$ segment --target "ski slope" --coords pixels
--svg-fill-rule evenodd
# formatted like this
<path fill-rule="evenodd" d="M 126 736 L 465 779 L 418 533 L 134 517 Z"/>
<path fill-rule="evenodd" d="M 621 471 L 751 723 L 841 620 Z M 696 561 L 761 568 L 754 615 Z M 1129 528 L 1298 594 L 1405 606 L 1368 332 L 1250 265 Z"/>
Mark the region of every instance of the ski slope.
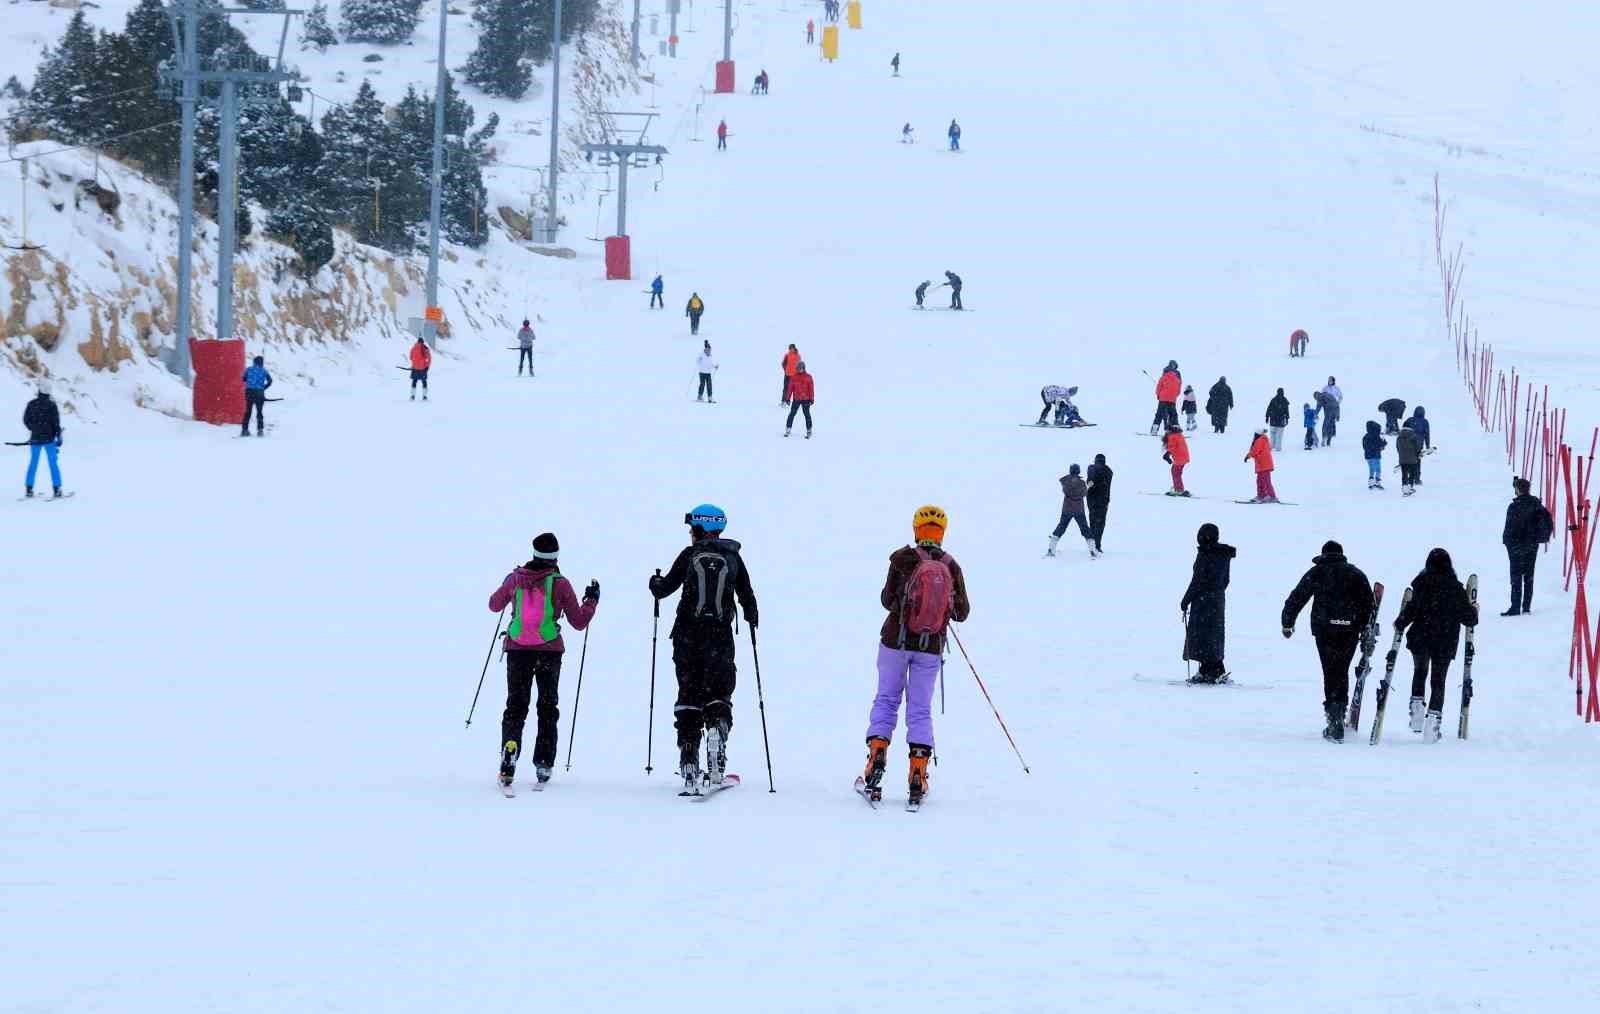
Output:
<path fill-rule="evenodd" d="M 305 1010 L 854 1011 L 1584 1011 L 1600 999 L 1591 953 L 1600 898 L 1584 859 L 1600 821 L 1579 795 L 1600 745 L 1571 715 L 1558 561 L 1542 560 L 1532 617 L 1501 621 L 1508 583 L 1498 536 L 1510 479 L 1453 379 L 1431 276 L 1431 152 L 1376 142 L 1312 69 L 1362 67 L 1360 11 L 1338 49 L 1306 41 L 1327 25 L 1271 4 L 1101 5 L 1016 24 L 956 3 L 871 4 L 831 66 L 802 44 L 810 4 L 739 6 L 739 95 L 707 97 L 696 135 L 692 109 L 720 43 L 702 22 L 659 83 L 669 167 L 661 188 L 633 187 L 634 283 L 602 282 L 598 245 L 570 263 L 492 248 L 486 271 L 524 281 L 540 317 L 536 379 L 516 378 L 510 330 L 452 343 L 435 361 L 430 402 L 409 402 L 402 373 L 378 366 L 276 387 L 265 441 L 139 412 L 68 430 L 62 461 L 72 502 L 11 504 L 0 637 L 0 868 L 7 1011 Z M 1320 678 L 1306 618 L 1288 643 L 1277 629 L 1281 601 L 1328 537 L 1397 596 L 1436 544 L 1483 582 L 1472 741 L 1422 746 L 1392 710 L 1382 747 L 1321 742 Z M 742 634 L 730 764 L 745 785 L 700 806 L 674 796 L 670 648 L 656 660 L 653 776 L 645 776 L 652 617 L 644 581 L 684 544 L 683 511 L 704 500 L 726 507 L 761 603 L 761 671 L 776 793 L 767 793 L 749 633 Z M 1033 772 L 1024 775 L 959 655 L 949 659 L 931 797 L 920 814 L 868 810 L 848 789 L 862 762 L 885 562 L 923 502 L 943 505 L 975 608 L 960 634 Z M 542 530 L 557 532 L 568 577 L 604 586 L 589 642 L 572 762 L 543 795 L 503 800 L 493 787 L 504 668 L 493 662 L 470 731 L 461 727 L 495 621 L 484 600 Z M 1203 521 L 1235 545 L 1227 659 L 1240 689 L 1175 689 L 1132 677 L 1182 678 L 1179 603 Z M 1226 436 L 1193 435 L 1192 501 L 1173 501 L 1149 426 L 1153 372 L 1172 357 L 1200 394 L 1225 374 L 1240 403 Z M 1248 437 L 1278 385 L 1297 407 L 1334 374 L 1347 398 L 1335 446 L 1304 453 L 1291 427 L 1273 479 L 1289 507 L 1234 505 L 1253 492 Z M 1367 491 L 1358 435 L 1389 395 L 1427 406 L 1436 445 L 1417 497 Z M 1102 560 L 1067 536 L 1059 559 L 1041 558 L 1060 506 L 1056 477 L 1100 451 L 1117 472 Z M 782 438 L 779 358 L 794 341 L 817 379 L 816 439 Z M 720 358 L 715 406 L 694 403 L 696 352 L 681 310 L 693 290 L 708 304 L 701 334 Z M 1072 384 L 1093 430 L 1027 431 L 1046 383 Z M 950 268 L 963 276 L 969 314 L 911 310 L 913 286 Z M 560 757 L 567 753 L 582 636 L 568 632 Z M 896 734 L 885 798 L 903 798 L 904 736 Z M 642 291 L 655 269 L 666 276 L 667 310 L 649 311 Z M 1311 331 L 1309 359 L 1285 357 L 1293 327 Z M 962 154 L 942 150 L 951 116 L 964 127 Z M 764 65 L 772 94 L 743 94 Z"/>

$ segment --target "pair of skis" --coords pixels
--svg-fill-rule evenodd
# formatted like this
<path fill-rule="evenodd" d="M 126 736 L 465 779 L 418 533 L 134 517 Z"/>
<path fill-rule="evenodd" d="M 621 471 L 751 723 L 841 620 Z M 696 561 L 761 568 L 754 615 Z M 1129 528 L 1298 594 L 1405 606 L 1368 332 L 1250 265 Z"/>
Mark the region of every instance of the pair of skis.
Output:
<path fill-rule="evenodd" d="M 868 806 L 874 810 L 879 809 L 882 798 L 881 789 L 874 789 L 868 787 L 863 777 L 857 776 L 854 786 L 856 793 L 861 796 Z M 914 813 L 919 811 L 926 796 L 915 799 L 908 798 L 905 807 L 906 812 Z"/>
<path fill-rule="evenodd" d="M 1385 673 L 1376 691 L 1376 706 L 1373 724 L 1368 745 L 1377 745 L 1381 736 L 1384 716 L 1403 631 L 1397 628 L 1386 661 Z M 1475 652 L 1474 639 L 1475 627 L 1469 626 L 1466 631 L 1464 655 L 1461 709 L 1457 737 L 1464 740 L 1468 738 L 1470 703 L 1472 696 L 1472 668 Z M 1349 725 L 1352 730 L 1357 728 L 1364 673 L 1358 670 L 1358 680 Z M 1469 576 L 1466 586 L 1469 601 L 1475 612 L 1477 608 L 1478 576 L 1474 574 Z M 1401 610 L 1403 613 L 1412 598 L 1412 590 L 1408 587 L 1403 598 Z M 1364 646 L 1364 664 L 1371 649 Z M 1377 624 L 1375 619 L 1372 630 L 1374 642 Z M 1381 595 L 1375 591 L 1375 596 L 1381 600 Z"/>
<path fill-rule="evenodd" d="M 704 780 L 692 785 L 686 782 L 683 790 L 678 793 L 679 797 L 689 799 L 695 802 L 703 802 L 726 790 L 738 787 L 741 783 L 741 777 L 734 773 L 726 773 L 722 782 L 718 783 L 712 783 Z"/>

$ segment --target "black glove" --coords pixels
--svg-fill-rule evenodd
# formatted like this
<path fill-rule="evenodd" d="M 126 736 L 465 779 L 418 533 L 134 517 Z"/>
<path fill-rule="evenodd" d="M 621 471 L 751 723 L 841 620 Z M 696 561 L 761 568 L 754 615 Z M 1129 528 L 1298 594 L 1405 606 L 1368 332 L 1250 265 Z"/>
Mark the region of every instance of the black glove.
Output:
<path fill-rule="evenodd" d="M 1282 633 L 1285 639 L 1291 638 L 1294 632 L 1294 628 L 1291 626 L 1284 626 L 1282 629 Z"/>
<path fill-rule="evenodd" d="M 758 614 L 755 610 L 748 610 L 745 615 L 745 619 L 748 626 L 752 629 L 757 628 L 759 623 Z"/>
<path fill-rule="evenodd" d="M 1163 453 L 1163 459 L 1165 463 L 1171 464 L 1173 460 L 1170 453 Z"/>
<path fill-rule="evenodd" d="M 591 599 L 597 602 L 600 597 L 600 587 L 597 580 L 591 580 L 585 591 L 585 598 Z"/>
<path fill-rule="evenodd" d="M 1386 654 L 1386 666 L 1393 667 L 1396 663 L 1398 655 L 1397 650 L 1392 650 Z"/>
<path fill-rule="evenodd" d="M 650 591 L 655 597 L 659 598 L 660 594 L 658 590 L 661 582 L 661 576 L 659 574 L 651 576 L 648 582 L 648 587 Z"/>

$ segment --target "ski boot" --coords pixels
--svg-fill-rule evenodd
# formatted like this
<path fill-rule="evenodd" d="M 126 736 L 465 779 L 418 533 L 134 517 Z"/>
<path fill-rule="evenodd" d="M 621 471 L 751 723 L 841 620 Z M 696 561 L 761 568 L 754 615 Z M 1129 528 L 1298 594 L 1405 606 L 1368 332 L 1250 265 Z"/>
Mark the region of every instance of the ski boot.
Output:
<path fill-rule="evenodd" d="M 809 440 L 812 436 L 812 431 L 809 427 L 805 434 L 805 439 Z"/>
<path fill-rule="evenodd" d="M 1049 537 L 1049 542 L 1045 556 L 1048 557 L 1056 557 L 1056 547 L 1060 538 L 1053 535 Z"/>
<path fill-rule="evenodd" d="M 890 740 L 880 737 L 870 737 L 867 742 L 869 753 L 865 770 L 861 780 L 874 803 L 882 799 L 881 780 L 886 768 L 886 755 Z"/>
<path fill-rule="evenodd" d="M 1422 734 L 1424 743 L 1437 743 L 1441 737 L 1441 727 L 1442 715 L 1440 711 L 1430 709 L 1426 713 L 1424 720 L 1424 726 Z"/>
<path fill-rule="evenodd" d="M 416 399 L 416 395 L 414 391 L 410 395 L 410 400 L 414 402 Z"/>
<path fill-rule="evenodd" d="M 908 778 L 908 803 L 919 805 L 929 790 L 928 766 L 932 751 L 931 747 L 912 744 L 909 748 L 910 766 Z"/>
<path fill-rule="evenodd" d="M 698 757 L 699 742 L 680 741 L 680 774 L 684 782 L 681 795 L 699 795 L 702 775 Z"/>
<path fill-rule="evenodd" d="M 1098 552 L 1092 539 L 1086 537 L 1085 542 L 1088 553 L 1091 559 L 1096 558 L 1098 554 Z"/>
<path fill-rule="evenodd" d="M 516 740 L 507 740 L 503 746 L 502 757 L 499 773 L 499 781 L 502 786 L 510 786 L 514 780 L 515 769 L 520 750 Z"/>
<path fill-rule="evenodd" d="M 1322 737 L 1329 742 L 1342 743 L 1344 738 L 1345 716 L 1345 707 L 1337 705 L 1325 705 L 1325 713 L 1327 725 L 1322 733 Z"/>
<path fill-rule="evenodd" d="M 1419 697 L 1412 697 L 1410 701 L 1409 727 L 1411 732 L 1421 734 L 1424 729 L 1425 708 L 1423 699 Z"/>
<path fill-rule="evenodd" d="M 34 490 L 32 486 L 25 486 L 25 499 L 34 497 Z"/>
<path fill-rule="evenodd" d="M 718 722 L 707 727 L 705 735 L 705 749 L 706 759 L 705 770 L 707 782 L 711 784 L 722 784 L 725 778 L 726 768 L 726 746 L 729 729 L 726 723 Z"/>
<path fill-rule="evenodd" d="M 541 785 L 548 783 L 552 776 L 553 768 L 546 765 L 536 765 L 535 771 L 536 781 Z"/>

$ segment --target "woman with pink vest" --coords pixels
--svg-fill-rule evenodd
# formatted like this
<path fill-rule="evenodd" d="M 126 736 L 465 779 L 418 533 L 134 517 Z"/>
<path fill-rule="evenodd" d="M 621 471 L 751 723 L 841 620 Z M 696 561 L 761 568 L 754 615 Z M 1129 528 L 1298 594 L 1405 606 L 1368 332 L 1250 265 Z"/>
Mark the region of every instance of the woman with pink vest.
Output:
<path fill-rule="evenodd" d="M 488 600 L 489 609 L 498 613 L 512 607 L 504 645 L 507 668 L 508 695 L 502 721 L 500 783 L 506 789 L 512 785 L 533 689 L 537 685 L 537 729 L 534 756 L 537 784 L 540 789 L 549 781 L 556 757 L 558 734 L 559 679 L 564 649 L 559 622 L 563 615 L 575 630 L 585 630 L 594 616 L 600 594 L 598 582 L 591 579 L 580 606 L 571 584 L 558 571 L 559 542 L 553 533 L 543 533 L 533 540 L 532 560 L 510 572 Z"/>

